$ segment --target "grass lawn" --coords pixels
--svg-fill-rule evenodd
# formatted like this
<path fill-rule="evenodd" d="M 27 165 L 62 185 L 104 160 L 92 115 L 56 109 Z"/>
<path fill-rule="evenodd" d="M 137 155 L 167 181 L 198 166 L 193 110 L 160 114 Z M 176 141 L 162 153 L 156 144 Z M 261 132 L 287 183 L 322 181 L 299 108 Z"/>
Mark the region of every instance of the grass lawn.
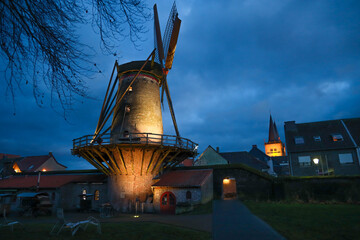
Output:
<path fill-rule="evenodd" d="M 200 240 L 211 239 L 211 233 L 204 232 L 165 224 L 146 222 L 122 222 L 118 223 L 101 223 L 102 235 L 97 234 L 95 226 L 91 226 L 85 231 L 79 230 L 72 238 L 70 230 L 66 229 L 61 232 L 59 236 L 50 236 L 50 232 L 54 224 L 25 224 L 25 230 L 21 230 L 17 226 L 13 233 L 9 228 L 0 228 L 0 239 L 15 239 L 19 240 L 26 239 L 34 239 L 38 240 L 45 239 L 82 239 L 86 240 L 95 239 L 104 239 L 108 240 L 111 239 L 142 240 L 150 240 L 154 239 L 158 240 L 179 239 L 179 240 L 188 239 Z"/>
<path fill-rule="evenodd" d="M 184 213 L 182 214 L 186 215 L 196 215 L 207 214 L 211 214 L 212 212 L 213 201 L 209 201 L 208 203 L 198 205 L 194 207 L 193 211 Z"/>
<path fill-rule="evenodd" d="M 253 213 L 264 220 L 286 238 L 290 240 L 301 240 L 305 239 L 309 240 L 314 239 L 318 240 L 327 239 L 360 239 L 360 205 L 330 204 L 310 204 L 288 203 L 279 203 L 259 202 L 245 201 L 244 203 L 251 211 Z"/>

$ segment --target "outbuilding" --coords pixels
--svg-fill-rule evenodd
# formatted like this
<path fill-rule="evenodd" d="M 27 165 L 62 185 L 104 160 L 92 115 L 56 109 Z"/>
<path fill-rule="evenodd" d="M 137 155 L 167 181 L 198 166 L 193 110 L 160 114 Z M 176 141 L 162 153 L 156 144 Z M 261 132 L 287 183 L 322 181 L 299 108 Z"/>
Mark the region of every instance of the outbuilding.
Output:
<path fill-rule="evenodd" d="M 156 212 L 168 214 L 173 214 L 192 209 L 194 205 L 207 203 L 213 199 L 213 169 L 202 169 L 200 170 L 177 170 L 166 173 L 162 175 L 159 181 L 152 186 L 152 190 L 154 194 L 153 204 Z"/>

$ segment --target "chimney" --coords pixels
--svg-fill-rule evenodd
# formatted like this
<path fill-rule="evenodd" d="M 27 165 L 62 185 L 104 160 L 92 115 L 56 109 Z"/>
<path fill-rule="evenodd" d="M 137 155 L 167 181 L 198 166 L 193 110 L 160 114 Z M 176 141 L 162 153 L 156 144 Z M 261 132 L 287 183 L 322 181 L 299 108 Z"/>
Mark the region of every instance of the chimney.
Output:
<path fill-rule="evenodd" d="M 219 147 L 216 147 L 216 152 L 219 153 Z"/>
<path fill-rule="evenodd" d="M 257 148 L 257 145 L 255 144 L 256 145 L 252 145 L 252 148 Z"/>

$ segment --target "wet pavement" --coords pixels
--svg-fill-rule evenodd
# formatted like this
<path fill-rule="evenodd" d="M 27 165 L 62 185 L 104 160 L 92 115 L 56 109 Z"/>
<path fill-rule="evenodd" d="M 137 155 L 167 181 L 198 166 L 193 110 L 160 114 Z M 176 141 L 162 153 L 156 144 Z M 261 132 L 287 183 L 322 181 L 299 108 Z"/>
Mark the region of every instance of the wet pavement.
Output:
<path fill-rule="evenodd" d="M 214 200 L 213 205 L 213 225 L 212 230 L 213 236 L 213 240 L 231 239 L 258 240 L 284 240 L 285 238 L 278 233 L 266 223 L 256 216 L 251 213 L 239 200 Z"/>

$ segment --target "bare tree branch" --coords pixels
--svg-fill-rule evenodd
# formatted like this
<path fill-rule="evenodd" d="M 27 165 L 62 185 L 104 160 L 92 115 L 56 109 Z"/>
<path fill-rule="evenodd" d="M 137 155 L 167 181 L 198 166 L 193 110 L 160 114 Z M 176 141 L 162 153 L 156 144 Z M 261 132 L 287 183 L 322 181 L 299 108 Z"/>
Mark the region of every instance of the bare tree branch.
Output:
<path fill-rule="evenodd" d="M 45 1 L 37 0 L 0 0 L 0 58 L 5 64 L 3 69 L 1 69 L 6 86 L 14 102 L 16 90 L 27 84 L 32 83 L 33 93 L 38 105 L 42 107 L 46 88 L 50 90 L 51 100 L 51 106 L 56 98 L 65 112 L 70 109 L 77 96 L 86 97 L 87 88 L 84 80 L 99 70 L 96 65 L 91 59 L 91 48 L 80 42 L 77 30 L 83 24 L 92 24 L 94 30 L 99 33 L 102 50 L 107 53 L 116 55 L 115 48 L 120 47 L 120 42 L 128 37 L 136 47 L 142 33 L 146 32 L 144 25 L 150 17 L 148 7 L 140 0 L 49 0 Z"/>

